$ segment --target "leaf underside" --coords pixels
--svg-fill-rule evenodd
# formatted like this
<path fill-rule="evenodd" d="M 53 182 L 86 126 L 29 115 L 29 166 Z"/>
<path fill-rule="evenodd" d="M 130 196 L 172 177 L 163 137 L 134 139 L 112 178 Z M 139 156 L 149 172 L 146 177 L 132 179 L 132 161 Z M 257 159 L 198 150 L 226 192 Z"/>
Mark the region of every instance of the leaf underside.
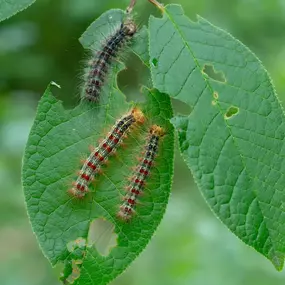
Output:
<path fill-rule="evenodd" d="M 180 149 L 184 159 L 191 170 L 198 185 L 210 207 L 229 229 L 247 244 L 251 246 L 271 260 L 275 267 L 279 270 L 283 268 L 285 248 L 285 195 L 284 191 L 285 179 L 285 147 L 284 143 L 285 125 L 284 115 L 267 72 L 255 55 L 246 47 L 227 33 L 200 17 L 194 22 L 188 19 L 179 5 L 167 5 L 161 19 L 151 17 L 149 25 L 150 33 L 150 60 L 153 83 L 158 90 L 186 103 L 193 108 L 190 116 L 176 116 L 172 121 L 178 132 Z"/>
<path fill-rule="evenodd" d="M 6 19 L 27 8 L 32 4 L 36 1 L 34 0 L 8 0 L 10 1 L 4 0 L 0 0 L 0 22 Z"/>
<path fill-rule="evenodd" d="M 102 90 L 100 105 L 83 103 L 71 110 L 65 110 L 62 105 L 52 94 L 52 84 L 48 87 L 39 104 L 35 121 L 30 134 L 24 155 L 23 178 L 24 191 L 29 215 L 32 226 L 43 252 L 53 265 L 64 262 L 66 266 L 63 273 L 65 278 L 74 271 L 71 266 L 73 262 L 77 263 L 80 272 L 73 282 L 77 285 L 95 284 L 100 285 L 106 284 L 113 279 L 125 269 L 146 246 L 161 220 L 165 211 L 172 183 L 173 165 L 173 145 L 174 139 L 173 128 L 169 121 L 172 116 L 172 109 L 169 97 L 155 90 L 145 90 L 146 101 L 136 106 L 142 109 L 147 119 L 144 125 L 133 132 L 123 142 L 127 145 L 118 149 L 117 156 L 109 158 L 109 164 L 103 168 L 103 174 L 98 176 L 95 183 L 90 186 L 91 192 L 82 201 L 78 201 L 68 196 L 67 191 L 76 177 L 76 173 L 81 167 L 80 159 L 88 156 L 90 145 L 96 146 L 99 138 L 104 138 L 105 134 L 119 118 L 128 112 L 132 108 L 133 104 L 127 102 L 125 97 L 118 88 L 116 80 L 118 73 L 123 66 L 117 62 L 112 68 L 107 80 L 108 84 Z M 131 168 L 137 165 L 137 155 L 143 151 L 149 128 L 153 124 L 159 124 L 167 131 L 161 142 L 156 162 L 147 181 L 143 197 L 139 197 L 140 203 L 136 208 L 136 214 L 129 224 L 121 221 L 116 217 L 125 192 L 124 188 L 127 184 L 131 173 Z M 114 227 L 114 231 L 117 235 L 117 244 L 106 256 L 102 256 L 90 241 L 88 236 L 90 224 L 97 218 L 102 218 L 110 222 Z M 112 17 L 112 23 L 120 23 L 123 10 L 110 10 L 99 18 L 96 22 L 100 24 L 89 28 L 80 40 L 85 48 L 98 49 L 109 26 L 108 18 Z M 71 250 L 69 246 L 72 242 L 78 245 Z M 93 36 L 92 28 L 96 29 L 96 42 Z M 79 240 L 84 241 L 80 247 Z M 100 33 L 102 38 L 97 38 Z"/>

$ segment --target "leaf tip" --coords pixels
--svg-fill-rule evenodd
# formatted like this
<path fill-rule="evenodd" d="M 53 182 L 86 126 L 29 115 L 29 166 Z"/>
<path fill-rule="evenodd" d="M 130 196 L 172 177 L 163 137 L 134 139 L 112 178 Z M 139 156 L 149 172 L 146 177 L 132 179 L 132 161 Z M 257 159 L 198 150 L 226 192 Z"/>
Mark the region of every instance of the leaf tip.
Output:
<path fill-rule="evenodd" d="M 282 254 L 275 254 L 274 257 L 273 255 L 271 259 L 270 259 L 276 270 L 280 272 L 280 270 L 281 272 L 284 266 L 284 255 Z"/>

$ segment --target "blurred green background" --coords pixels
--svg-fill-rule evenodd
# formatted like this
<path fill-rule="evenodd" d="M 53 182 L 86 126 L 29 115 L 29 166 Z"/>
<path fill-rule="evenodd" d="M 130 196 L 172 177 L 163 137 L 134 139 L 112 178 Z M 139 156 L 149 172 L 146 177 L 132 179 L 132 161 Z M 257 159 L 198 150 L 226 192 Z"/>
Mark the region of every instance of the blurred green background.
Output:
<path fill-rule="evenodd" d="M 0 211 L 0 285 L 48 285 L 59 284 L 56 273 L 41 253 L 31 229 L 26 213 L 20 177 L 22 157 L 29 130 L 33 122 L 38 100 L 49 82 L 54 79 L 63 88 L 55 94 L 69 107 L 75 105 L 78 100 L 77 90 L 80 83 L 80 75 L 85 52 L 77 40 L 90 23 L 102 13 L 111 8 L 125 8 L 129 1 L 107 0 L 38 0 L 35 4 L 23 12 L 5 21 L 0 23 Z M 209 210 L 177 152 L 174 185 L 165 217 L 152 240 L 144 252 L 112 285 L 172 284 L 179 285 L 255 285 L 280 285 L 285 283 L 285 272 L 277 273 L 271 263 L 232 235 Z M 255 52 L 265 65 L 272 77 L 282 103 L 285 99 L 285 0 L 177 0 L 184 8 L 187 15 L 193 19 L 198 14 L 230 32 Z M 119 76 L 120 87 L 132 98 L 138 94 L 140 84 L 149 82 L 148 73 L 137 59 L 131 56 L 128 59 L 128 70 L 123 72 Z M 145 0 L 137 0 L 138 22 L 146 23 L 148 15 L 157 11 Z M 183 105 L 175 103 L 176 110 L 183 110 Z"/>

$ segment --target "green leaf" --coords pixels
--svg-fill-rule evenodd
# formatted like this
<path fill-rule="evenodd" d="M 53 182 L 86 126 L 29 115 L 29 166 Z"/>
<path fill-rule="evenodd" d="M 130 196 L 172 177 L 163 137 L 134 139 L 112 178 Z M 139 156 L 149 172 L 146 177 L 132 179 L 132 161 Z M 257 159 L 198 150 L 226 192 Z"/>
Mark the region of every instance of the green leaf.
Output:
<path fill-rule="evenodd" d="M 149 67 L 149 59 L 148 40 L 148 31 L 147 27 L 143 26 L 140 30 L 140 32 L 135 35 L 134 43 L 132 47 L 132 51 L 138 56 L 145 65 Z"/>
<path fill-rule="evenodd" d="M 193 108 L 189 116 L 176 116 L 172 122 L 178 131 L 180 148 L 184 159 L 191 170 L 200 189 L 211 208 L 229 229 L 247 244 L 251 246 L 271 260 L 277 269 L 282 270 L 285 250 L 285 194 L 284 190 L 285 180 L 285 147 L 284 143 L 285 125 L 284 115 L 267 72 L 255 55 L 244 45 L 227 33 L 200 17 L 194 22 L 188 19 L 179 5 L 167 5 L 161 19 L 150 17 L 150 59 L 153 84 L 161 92 L 168 93 L 172 97 L 184 102 Z"/>
<path fill-rule="evenodd" d="M 116 77 L 122 66 L 114 65 L 108 79 L 109 85 L 105 85 L 101 99 L 101 105 L 83 103 L 71 110 L 65 110 L 60 102 L 52 94 L 52 84 L 48 87 L 39 104 L 35 121 L 30 133 L 24 156 L 23 174 L 23 183 L 28 213 L 34 231 L 43 252 L 53 265 L 64 263 L 65 267 L 61 277 L 64 282 L 73 282 L 77 285 L 90 284 L 104 285 L 121 273 L 136 257 L 146 246 L 161 220 L 165 211 L 172 183 L 173 167 L 173 147 L 174 139 L 173 128 L 169 120 L 172 116 L 172 109 L 169 97 L 162 94 L 155 90 L 146 90 L 146 102 L 136 105 L 143 110 L 147 120 L 144 126 L 133 132 L 124 140 L 126 147 L 118 148 L 117 157 L 111 157 L 108 165 L 103 168 L 103 174 L 97 177 L 96 184 L 90 186 L 91 192 L 81 201 L 76 201 L 67 195 L 67 190 L 71 188 L 71 184 L 76 178 L 76 173 L 81 167 L 80 158 L 88 156 L 89 152 L 88 146 L 92 145 L 96 146 L 98 139 L 103 138 L 105 132 L 109 130 L 115 121 L 131 109 L 134 104 L 126 102 L 126 98 L 117 87 Z M 127 178 L 131 175 L 131 168 L 137 165 L 137 157 L 144 148 L 149 129 L 152 124 L 160 124 L 167 132 L 161 142 L 155 165 L 152 170 L 143 195 L 140 199 L 140 204 L 136 208 L 137 213 L 129 223 L 122 222 L 116 217 L 126 191 L 124 189 L 128 182 Z M 101 27 L 97 28 L 98 35 L 108 23 L 101 20 L 111 15 L 113 20 L 117 17 L 121 10 L 111 10 L 100 17 Z M 89 29 L 80 40 L 86 48 L 93 37 Z M 95 49 L 102 38 L 90 45 Z M 116 236 L 115 244 L 108 240 Z M 104 224 L 103 229 L 100 228 L 100 223 Z"/>
<path fill-rule="evenodd" d="M 10 1 L 4 0 L 0 0 L 0 22 L 6 19 L 27 8 L 32 4 L 36 1 L 34 0 L 8 0 Z"/>

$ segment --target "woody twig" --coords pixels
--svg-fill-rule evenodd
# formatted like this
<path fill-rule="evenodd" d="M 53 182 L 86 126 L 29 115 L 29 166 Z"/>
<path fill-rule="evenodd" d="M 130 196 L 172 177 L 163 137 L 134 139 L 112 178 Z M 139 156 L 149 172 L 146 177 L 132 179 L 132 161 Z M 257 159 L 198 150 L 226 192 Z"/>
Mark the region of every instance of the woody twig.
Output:
<path fill-rule="evenodd" d="M 156 0 L 147 0 L 154 5 L 163 12 L 164 12 L 164 8 L 163 4 L 160 3 Z"/>
<path fill-rule="evenodd" d="M 128 14 L 131 13 L 136 3 L 136 0 L 130 0 L 130 3 L 127 9 L 126 10 L 126 11 Z"/>

